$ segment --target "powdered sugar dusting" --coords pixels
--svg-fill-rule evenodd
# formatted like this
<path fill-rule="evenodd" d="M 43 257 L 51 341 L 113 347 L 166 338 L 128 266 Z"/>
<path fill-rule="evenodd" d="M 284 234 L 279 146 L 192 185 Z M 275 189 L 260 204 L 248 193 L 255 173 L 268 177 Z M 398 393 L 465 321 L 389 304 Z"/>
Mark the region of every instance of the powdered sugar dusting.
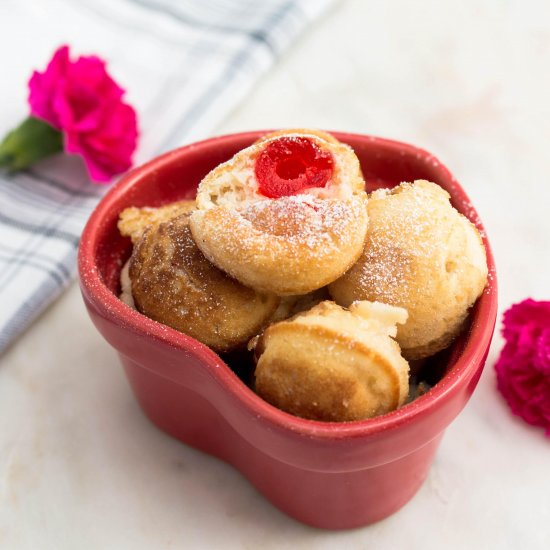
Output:
<path fill-rule="evenodd" d="M 313 250 L 323 246 L 343 245 L 354 238 L 350 230 L 350 224 L 361 215 L 361 203 L 357 201 L 320 200 L 308 195 L 287 196 L 276 200 L 265 200 L 250 204 L 240 210 L 242 217 L 249 222 L 254 229 L 277 237 L 284 237 L 291 243 L 299 244 Z"/>
<path fill-rule="evenodd" d="M 372 193 L 370 211 L 373 219 L 368 233 L 361 273 L 359 279 L 359 285 L 364 291 L 376 296 L 378 300 L 395 303 L 397 294 L 405 293 L 412 276 L 412 270 L 417 258 L 428 258 L 437 259 L 446 240 L 432 237 L 433 220 L 440 217 L 441 205 L 447 202 L 446 192 L 434 185 L 420 182 L 414 185 L 406 182 L 395 188 L 378 190 Z M 407 194 L 402 198 L 396 199 L 399 194 Z"/>
<path fill-rule="evenodd" d="M 248 286 L 270 290 L 281 295 L 305 293 L 330 283 L 337 278 L 354 263 L 362 251 L 367 228 L 367 209 L 366 194 L 355 196 L 348 200 L 318 199 L 309 195 L 297 195 L 246 203 L 237 208 L 221 208 L 192 214 L 191 225 L 197 244 L 211 261 Z"/>

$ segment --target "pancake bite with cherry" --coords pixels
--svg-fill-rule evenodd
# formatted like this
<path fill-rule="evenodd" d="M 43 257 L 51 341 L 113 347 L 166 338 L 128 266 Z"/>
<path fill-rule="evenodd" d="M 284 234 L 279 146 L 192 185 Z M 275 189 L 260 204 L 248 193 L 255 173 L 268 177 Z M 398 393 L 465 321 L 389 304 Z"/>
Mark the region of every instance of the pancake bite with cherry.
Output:
<path fill-rule="evenodd" d="M 196 197 L 197 209 L 190 217 L 190 227 L 197 246 L 212 263 L 248 287 L 281 295 L 305 294 L 325 286 L 338 278 L 354 264 L 362 252 L 368 226 L 367 199 L 359 162 L 352 149 L 324 132 L 300 130 L 269 134 L 211 171 L 200 183 Z"/>

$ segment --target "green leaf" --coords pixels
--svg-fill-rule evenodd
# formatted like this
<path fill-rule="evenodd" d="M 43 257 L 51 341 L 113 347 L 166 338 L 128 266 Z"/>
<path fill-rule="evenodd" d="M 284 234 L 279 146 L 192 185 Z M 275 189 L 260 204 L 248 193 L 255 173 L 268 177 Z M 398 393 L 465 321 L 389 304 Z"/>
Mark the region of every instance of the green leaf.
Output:
<path fill-rule="evenodd" d="M 63 141 L 61 132 L 42 120 L 32 117 L 28 117 L 16 128 L 8 133 L 0 145 L 0 167 L 6 168 L 12 172 L 18 171 L 26 168 L 41 159 L 59 152 L 63 151 Z"/>

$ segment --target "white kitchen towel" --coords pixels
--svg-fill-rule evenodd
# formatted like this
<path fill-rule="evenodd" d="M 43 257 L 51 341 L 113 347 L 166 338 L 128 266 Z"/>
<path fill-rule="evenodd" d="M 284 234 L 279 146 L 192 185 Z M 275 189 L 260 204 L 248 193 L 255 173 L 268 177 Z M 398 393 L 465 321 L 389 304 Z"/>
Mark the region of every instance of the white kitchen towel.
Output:
<path fill-rule="evenodd" d="M 136 162 L 140 163 L 166 150 L 207 136 L 229 111 L 241 101 L 284 49 L 305 30 L 306 26 L 325 11 L 334 0 L 66 0 L 4 0 L 0 5 L 0 66 L 2 70 L 0 113 L 0 132 L 2 136 L 26 116 L 27 81 L 33 69 L 43 70 L 55 49 L 63 43 L 70 44 L 72 56 L 95 54 L 107 60 L 110 73 L 128 92 L 126 98 L 138 111 L 141 136 Z M 29 171 L 12 176 L 0 171 L 0 353 L 49 304 L 56 298 L 75 276 L 77 248 L 81 231 L 90 213 L 106 189 L 88 182 L 80 160 L 60 155 L 41 162 Z"/>

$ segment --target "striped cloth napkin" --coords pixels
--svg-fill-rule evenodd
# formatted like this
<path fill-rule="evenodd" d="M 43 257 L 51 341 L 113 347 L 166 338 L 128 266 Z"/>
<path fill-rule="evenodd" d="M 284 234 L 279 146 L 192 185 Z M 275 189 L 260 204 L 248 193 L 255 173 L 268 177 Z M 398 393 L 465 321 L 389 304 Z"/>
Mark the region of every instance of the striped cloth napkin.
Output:
<path fill-rule="evenodd" d="M 43 70 L 54 50 L 62 43 L 70 44 L 73 55 L 96 54 L 106 59 L 110 73 L 128 91 L 127 100 L 137 109 L 142 137 L 136 160 L 140 163 L 172 148 L 207 136 L 231 109 L 241 101 L 284 49 L 317 17 L 323 13 L 333 0 L 200 0 L 47 0 L 8 0 L 0 4 L 0 18 L 3 30 L 0 34 L 0 52 L 15 52 L 2 62 L 3 100 L 0 106 L 0 132 L 2 136 L 28 114 L 25 99 L 27 81 L 33 69 Z M 0 354 L 75 277 L 77 248 L 80 234 L 89 215 L 106 189 L 89 183 L 79 159 L 60 155 L 41 162 L 30 170 L 13 176 L 0 172 Z"/>

